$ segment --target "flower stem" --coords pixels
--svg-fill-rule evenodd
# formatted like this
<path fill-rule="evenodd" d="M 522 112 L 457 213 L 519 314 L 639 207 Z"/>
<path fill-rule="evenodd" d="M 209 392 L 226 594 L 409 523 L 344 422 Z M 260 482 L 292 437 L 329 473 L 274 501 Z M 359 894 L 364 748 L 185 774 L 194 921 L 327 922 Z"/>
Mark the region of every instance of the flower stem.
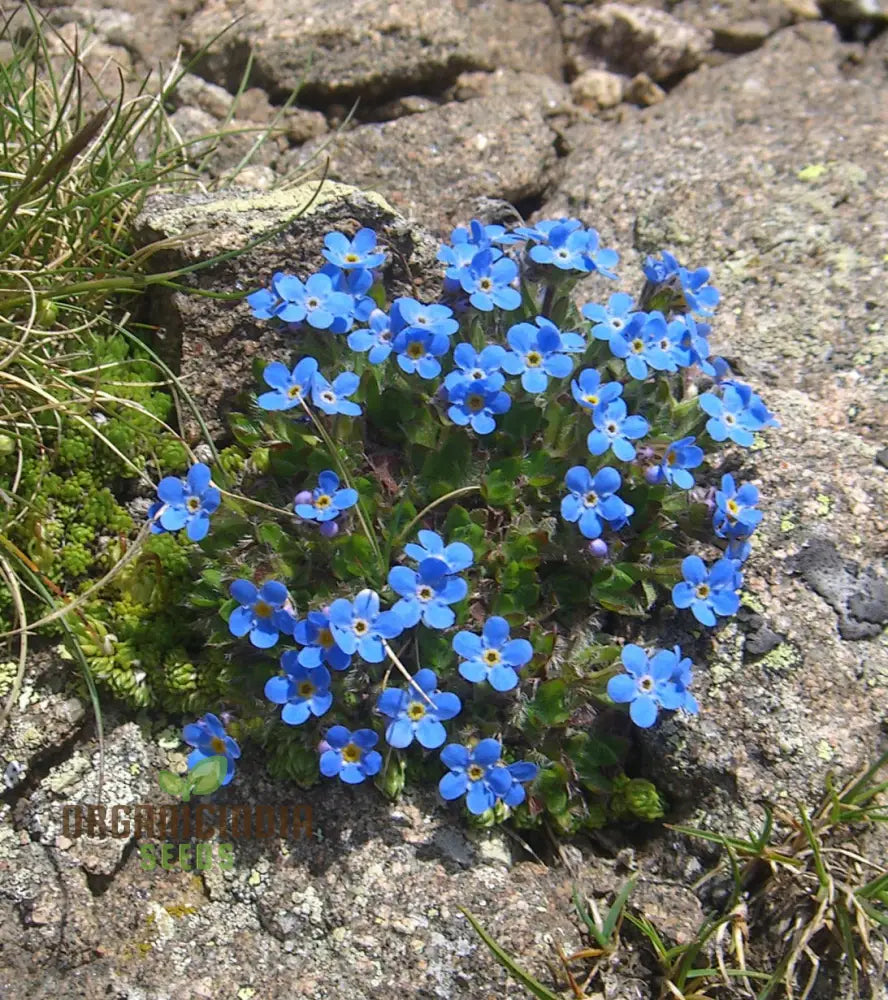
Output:
<path fill-rule="evenodd" d="M 387 654 L 397 668 L 409 683 L 429 705 L 436 709 L 435 704 L 428 695 L 416 682 L 385 639 L 383 639 L 382 644 Z"/>
<path fill-rule="evenodd" d="M 471 485 L 454 490 L 436 499 L 429 504 L 413 518 L 399 536 L 402 542 L 409 534 L 412 528 L 425 516 L 433 509 L 446 501 L 465 494 L 476 491 L 480 491 L 480 485 Z"/>
<path fill-rule="evenodd" d="M 332 459 L 336 463 L 343 480 L 349 488 L 354 489 L 358 497 L 356 512 L 365 534 L 377 558 L 380 573 L 385 574 L 385 563 L 376 537 L 370 526 L 360 495 L 353 485 L 346 468 L 339 455 L 339 451 L 334 442 L 303 397 L 299 396 L 301 403 L 316 429 L 328 448 Z"/>

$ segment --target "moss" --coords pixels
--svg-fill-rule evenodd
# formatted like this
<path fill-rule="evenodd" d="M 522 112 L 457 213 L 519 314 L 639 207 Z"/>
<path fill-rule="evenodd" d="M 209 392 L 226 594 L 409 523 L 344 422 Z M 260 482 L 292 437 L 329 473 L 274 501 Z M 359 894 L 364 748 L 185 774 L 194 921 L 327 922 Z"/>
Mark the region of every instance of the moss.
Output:
<path fill-rule="evenodd" d="M 766 672 L 785 674 L 800 664 L 802 660 L 801 654 L 795 645 L 789 642 L 782 642 L 763 657 L 760 663 Z"/>

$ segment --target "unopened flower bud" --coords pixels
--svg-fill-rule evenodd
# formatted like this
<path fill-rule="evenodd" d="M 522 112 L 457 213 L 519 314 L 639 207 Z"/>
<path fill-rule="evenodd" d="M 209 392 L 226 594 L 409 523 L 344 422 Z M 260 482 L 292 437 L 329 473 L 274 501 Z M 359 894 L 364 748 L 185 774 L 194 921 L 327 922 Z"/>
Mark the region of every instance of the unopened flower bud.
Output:
<path fill-rule="evenodd" d="M 647 483 L 651 485 L 657 485 L 663 478 L 663 473 L 661 467 L 658 465 L 650 465 L 644 469 L 644 477 Z"/>
<path fill-rule="evenodd" d="M 294 499 L 294 505 L 299 504 L 311 504 L 313 497 L 311 491 L 303 490 L 296 495 Z"/>
<path fill-rule="evenodd" d="M 336 520 L 323 522 L 320 526 L 320 532 L 324 537 L 331 538 L 337 534 L 339 530 L 339 526 Z"/>
<path fill-rule="evenodd" d="M 597 558 L 604 558 L 608 552 L 608 546 L 601 538 L 590 541 L 588 548 L 589 553 Z"/>

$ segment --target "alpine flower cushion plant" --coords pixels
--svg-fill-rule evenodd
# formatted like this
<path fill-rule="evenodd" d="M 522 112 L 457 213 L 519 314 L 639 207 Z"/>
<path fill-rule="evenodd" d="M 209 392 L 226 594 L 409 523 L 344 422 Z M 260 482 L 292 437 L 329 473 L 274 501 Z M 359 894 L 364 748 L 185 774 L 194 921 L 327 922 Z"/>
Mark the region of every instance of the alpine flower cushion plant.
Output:
<path fill-rule="evenodd" d="M 210 526 L 210 517 L 218 508 L 221 502 L 221 492 L 211 484 L 211 470 L 204 463 L 196 463 L 189 471 L 185 480 L 175 477 L 166 477 L 157 485 L 158 500 L 148 512 L 152 522 L 151 529 L 153 533 L 172 532 L 185 528 L 187 537 L 194 542 L 200 541 L 206 537 Z"/>
<path fill-rule="evenodd" d="M 187 555 L 199 577 L 193 601 L 182 600 L 183 649 L 206 648 L 213 675 L 197 660 L 165 673 L 156 693 L 161 702 L 216 698 L 236 733 L 263 743 L 271 774 L 307 786 L 325 776 L 353 785 L 368 781 L 393 798 L 409 783 L 431 783 L 484 826 L 510 819 L 520 826 L 549 825 L 566 836 L 629 816 L 647 821 L 662 813 L 656 791 L 642 778 L 625 775 L 633 741 L 608 728 L 622 711 L 639 731 L 701 710 L 691 690 L 697 669 L 680 648 L 652 649 L 661 615 L 712 628 L 738 611 L 744 564 L 753 551 L 768 501 L 744 478 L 752 478 L 756 436 L 777 422 L 764 403 L 709 347 L 719 294 L 705 268 L 686 268 L 667 252 L 647 260 L 635 292 L 610 290 L 619 258 L 581 218 L 559 218 L 511 227 L 472 220 L 437 250 L 441 283 L 436 288 L 399 228 L 326 233 L 315 273 L 274 271 L 266 287 L 249 294 L 242 314 L 272 325 L 280 354 L 254 360 L 263 386 L 230 421 L 233 441 L 215 461 L 162 479 L 148 517 L 154 535 L 177 531 L 202 544 Z M 185 730 L 196 754 L 222 750 L 232 768 L 240 749 L 210 713 Z M 172 546 L 180 557 L 181 538 L 151 537 L 147 545 Z M 281 653 L 277 673 L 268 652 Z"/>
<path fill-rule="evenodd" d="M 196 722 L 185 725 L 183 732 L 183 740 L 194 748 L 189 755 L 187 761 L 188 768 L 192 769 L 201 761 L 213 756 L 224 756 L 227 761 L 227 770 L 221 785 L 227 785 L 232 781 L 235 771 L 235 761 L 241 757 L 240 747 L 234 739 L 226 733 L 225 727 L 219 718 L 211 713 L 207 713 Z"/>

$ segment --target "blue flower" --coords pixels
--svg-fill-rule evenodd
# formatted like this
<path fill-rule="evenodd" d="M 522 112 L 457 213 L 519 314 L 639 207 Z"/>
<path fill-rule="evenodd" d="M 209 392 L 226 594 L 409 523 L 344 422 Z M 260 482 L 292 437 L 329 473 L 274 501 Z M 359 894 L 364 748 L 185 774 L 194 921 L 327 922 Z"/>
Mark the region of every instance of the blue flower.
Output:
<path fill-rule="evenodd" d="M 391 569 L 388 578 L 389 587 L 401 596 L 391 610 L 400 615 L 405 627 L 411 627 L 421 621 L 430 628 L 443 629 L 449 628 L 455 622 L 455 614 L 449 606 L 465 598 L 468 588 L 465 580 L 456 576 L 434 576 L 428 578 L 406 567 L 396 566 Z"/>
<path fill-rule="evenodd" d="M 749 557 L 751 553 L 751 544 L 747 539 L 739 538 L 731 538 L 729 541 L 724 553 L 724 557 L 732 561 L 738 568 L 742 566 Z"/>
<path fill-rule="evenodd" d="M 521 374 L 522 385 L 527 392 L 540 393 L 546 389 L 549 375 L 560 378 L 570 374 L 574 364 L 571 358 L 565 353 L 560 332 L 551 322 L 543 317 L 537 317 L 536 326 L 529 323 L 518 323 L 508 330 L 507 339 L 513 350 L 504 357 L 503 366 L 508 373 L 514 375 Z"/>
<path fill-rule="evenodd" d="M 493 807 L 496 801 L 505 797 L 512 787 L 512 776 L 508 769 L 499 765 L 502 748 L 498 740 L 488 738 L 481 741 L 472 749 L 456 744 L 449 744 L 441 751 L 440 760 L 451 770 L 439 781 L 439 792 L 444 799 L 450 801 L 465 795 L 467 808 L 471 814 L 478 815 Z"/>
<path fill-rule="evenodd" d="M 378 735 L 370 729 L 362 729 L 352 732 L 342 725 L 337 725 L 330 728 L 325 735 L 324 744 L 327 748 L 321 754 L 319 765 L 321 773 L 327 777 L 338 777 L 344 782 L 350 784 L 362 783 L 366 778 L 376 775 L 382 768 L 382 758 L 379 752 L 373 749 L 378 741 Z"/>
<path fill-rule="evenodd" d="M 763 513 L 755 508 L 759 498 L 759 491 L 753 484 L 745 483 L 737 490 L 733 477 L 725 474 L 721 481 L 721 490 L 716 493 L 716 508 L 713 515 L 713 524 L 716 535 L 723 538 L 744 539 L 748 537 L 763 518 Z"/>
<path fill-rule="evenodd" d="M 203 463 L 196 463 L 189 469 L 185 481 L 177 477 L 164 477 L 157 486 L 158 502 L 153 505 L 149 512 L 152 533 L 175 532 L 185 526 L 187 538 L 196 542 L 205 538 L 209 530 L 209 516 L 218 509 L 221 502 L 221 492 L 211 484 L 211 470 Z"/>
<path fill-rule="evenodd" d="M 513 237 L 531 242 L 548 245 L 553 236 L 555 241 L 564 240 L 565 235 L 582 228 L 582 222 L 578 219 L 562 217 L 558 219 L 544 220 L 530 227 L 524 226 L 513 229 Z"/>
<path fill-rule="evenodd" d="M 350 302 L 349 310 L 338 313 L 329 329 L 331 333 L 339 334 L 349 332 L 355 321 L 366 322 L 376 306 L 375 300 L 366 294 L 372 286 L 374 279 L 372 271 L 362 269 L 344 270 L 329 263 L 322 268 L 320 273 L 330 277 L 335 291 L 348 294 Z"/>
<path fill-rule="evenodd" d="M 500 371 L 507 353 L 503 347 L 494 344 L 486 345 L 479 354 L 471 344 L 463 342 L 456 346 L 453 353 L 453 359 L 459 370 L 449 373 L 443 382 L 448 389 L 461 382 L 470 384 L 483 381 L 485 388 L 496 390 L 502 388 L 505 380 Z"/>
<path fill-rule="evenodd" d="M 690 271 L 679 264 L 675 257 L 663 250 L 661 262 L 649 256 L 642 267 L 647 279 L 656 285 L 666 284 L 674 275 L 679 280 L 686 304 L 691 311 L 703 315 L 711 315 L 720 300 L 720 293 L 715 287 L 707 284 L 710 276 L 708 269 L 702 268 Z"/>
<path fill-rule="evenodd" d="M 332 325 L 336 317 L 350 315 L 354 304 L 352 298 L 348 294 L 336 291 L 329 275 L 321 273 L 310 276 L 305 283 L 293 275 L 278 273 L 273 276 L 272 291 L 281 302 L 270 309 L 265 298 L 253 313 L 259 318 L 268 318 L 272 315 L 288 323 L 298 323 L 306 320 L 313 328 L 326 329 Z"/>
<path fill-rule="evenodd" d="M 604 340 L 610 340 L 614 334 L 622 335 L 632 318 L 631 311 L 635 305 L 633 297 L 625 293 L 614 293 L 609 298 L 607 307 L 594 303 L 589 303 L 582 307 L 582 315 L 593 323 L 592 332 L 595 339 Z"/>
<path fill-rule="evenodd" d="M 692 669 L 693 665 L 691 659 L 683 656 L 680 648 L 677 644 L 672 651 L 666 651 L 673 657 L 672 681 L 675 685 L 678 692 L 682 698 L 681 709 L 689 714 L 694 715 L 698 713 L 699 707 L 696 699 L 688 689 L 692 681 Z"/>
<path fill-rule="evenodd" d="M 317 521 L 322 523 L 333 520 L 343 511 L 355 505 L 358 500 L 358 493 L 352 488 L 339 489 L 340 479 L 333 470 L 325 470 L 318 475 L 318 485 L 312 492 L 312 499 L 310 503 L 296 503 L 294 507 L 295 512 L 300 518 Z"/>
<path fill-rule="evenodd" d="M 190 770 L 203 760 L 213 756 L 224 756 L 227 760 L 227 773 L 220 784 L 227 785 L 232 781 L 235 769 L 234 761 L 241 757 L 241 751 L 236 741 L 226 733 L 224 726 L 218 717 L 211 713 L 207 713 L 195 723 L 185 725 L 183 731 L 183 740 L 194 748 L 187 758 L 187 765 Z"/>
<path fill-rule="evenodd" d="M 574 270 L 586 273 L 597 271 L 608 277 L 615 278 L 612 268 L 618 263 L 619 257 L 615 250 L 599 247 L 599 235 L 595 229 L 582 230 L 574 227 L 574 219 L 554 226 L 548 231 L 546 243 L 533 246 L 528 252 L 531 259 L 538 263 L 545 264 L 550 263 L 563 270 Z"/>
<path fill-rule="evenodd" d="M 385 260 L 385 253 L 375 253 L 377 246 L 377 237 L 375 232 L 368 228 L 361 228 L 351 241 L 344 234 L 337 232 L 328 233 L 324 239 L 325 248 L 322 252 L 323 256 L 332 264 L 345 270 L 358 268 L 371 269 L 380 266 Z"/>
<path fill-rule="evenodd" d="M 242 637 L 249 633 L 250 643 L 259 648 L 272 648 L 277 642 L 281 631 L 292 634 L 292 622 L 290 613 L 285 607 L 289 600 L 286 585 L 277 581 L 267 581 L 260 590 L 248 580 L 238 578 L 229 586 L 230 593 L 240 606 L 232 611 L 228 621 L 229 631 L 236 637 Z"/>
<path fill-rule="evenodd" d="M 413 678 L 413 683 L 426 695 L 425 699 L 412 684 L 407 689 L 393 688 L 384 690 L 378 697 L 376 710 L 391 720 L 386 729 L 385 738 L 389 745 L 401 749 L 410 745 L 415 738 L 425 749 L 436 749 L 445 743 L 446 731 L 442 723 L 458 715 L 462 706 L 459 698 L 451 693 L 442 693 L 439 689 L 436 675 L 431 669 L 420 669 Z"/>
<path fill-rule="evenodd" d="M 501 761 L 495 766 L 504 768 L 509 774 L 511 781 L 511 787 L 502 797 L 505 804 L 511 808 L 514 808 L 522 803 L 526 797 L 525 784 L 534 780 L 539 772 L 538 766 L 530 762 L 520 761 L 506 765 Z"/>
<path fill-rule="evenodd" d="M 402 327 L 417 327 L 428 332 L 434 336 L 444 336 L 449 337 L 459 329 L 459 322 L 453 318 L 453 313 L 450 308 L 442 304 L 423 304 L 412 298 L 404 297 L 395 300 L 392 305 L 392 316 L 398 318 Z"/>
<path fill-rule="evenodd" d="M 496 307 L 506 310 L 513 310 L 519 308 L 521 301 L 521 294 L 510 285 L 518 276 L 518 265 L 509 258 L 501 256 L 494 258 L 494 251 L 488 248 L 475 255 L 468 266 L 460 269 L 458 279 L 462 288 L 469 296 L 470 303 L 478 310 L 488 312 Z"/>
<path fill-rule="evenodd" d="M 571 386 L 573 397 L 584 409 L 593 410 L 600 405 L 604 405 L 622 395 L 623 387 L 621 383 L 614 381 L 602 385 L 600 373 L 594 369 L 584 369 L 579 374 L 578 378 L 572 381 Z"/>
<path fill-rule="evenodd" d="M 506 243 L 513 242 L 511 235 L 506 232 L 505 227 L 493 224 L 484 225 L 477 220 L 472 220 L 468 228 L 458 227 L 452 230 L 450 237 L 453 244 L 464 244 L 476 248 L 475 251 L 489 248 L 496 242 Z"/>
<path fill-rule="evenodd" d="M 533 648 L 526 639 L 511 639 L 508 622 L 502 617 L 494 616 L 487 619 L 480 636 L 467 631 L 460 631 L 454 637 L 452 643 L 454 651 L 463 659 L 458 668 L 461 676 L 472 683 L 478 683 L 487 680 L 496 691 L 513 690 L 519 683 L 518 670 L 529 662 L 533 655 Z"/>
<path fill-rule="evenodd" d="M 261 408 L 272 411 L 285 410 L 301 405 L 311 391 L 318 367 L 316 359 L 312 357 L 305 357 L 290 371 L 283 363 L 273 362 L 266 366 L 263 373 L 263 380 L 275 391 L 263 393 L 256 401 Z"/>
<path fill-rule="evenodd" d="M 406 373 L 417 373 L 421 378 L 430 379 L 441 373 L 441 364 L 437 359 L 448 352 L 449 342 L 447 335 L 436 335 L 420 327 L 408 327 L 397 334 L 393 341 L 393 348 L 397 354 L 398 365 Z"/>
<path fill-rule="evenodd" d="M 723 386 L 723 395 L 721 399 L 712 393 L 705 393 L 699 396 L 700 406 L 710 418 L 706 424 L 706 429 L 712 439 L 719 442 L 729 438 L 735 443 L 747 447 L 753 444 L 754 438 L 753 431 L 759 430 L 773 422 L 773 418 L 764 407 L 759 398 L 750 392 L 743 392 L 737 384 L 725 382 Z"/>
<path fill-rule="evenodd" d="M 690 608 L 696 619 L 703 625 L 712 626 L 716 625 L 716 615 L 727 616 L 735 614 L 739 606 L 739 596 L 737 591 L 742 584 L 742 576 L 732 559 L 724 558 L 715 563 L 710 571 L 698 556 L 685 557 L 681 565 L 684 581 L 673 586 L 672 597 L 674 605 L 680 609 Z"/>
<path fill-rule="evenodd" d="M 767 427 L 778 427 L 779 423 L 771 412 L 767 408 L 759 396 L 754 393 L 749 385 L 732 378 L 723 378 L 720 384 L 723 389 L 732 388 L 739 394 L 744 407 L 747 412 L 747 417 L 756 430 L 763 429 Z"/>
<path fill-rule="evenodd" d="M 308 613 L 307 618 L 296 622 L 293 631 L 294 640 L 305 648 L 297 652 L 293 651 L 284 654 L 285 657 L 294 656 L 299 664 L 308 668 L 313 668 L 324 662 L 334 670 L 342 671 L 350 667 L 351 657 L 337 645 L 328 613 L 324 611 L 313 611 Z"/>
<path fill-rule="evenodd" d="M 393 334 L 390 318 L 382 311 L 375 308 L 369 316 L 369 329 L 358 329 L 349 334 L 347 343 L 351 349 L 357 351 L 368 351 L 368 359 L 371 364 L 380 364 L 391 355 Z"/>
<path fill-rule="evenodd" d="M 359 385 L 360 379 L 354 372 L 348 371 L 342 373 L 335 378 L 332 384 L 319 374 L 315 375 L 312 386 L 312 402 L 320 409 L 328 415 L 339 414 L 350 416 L 360 415 L 362 411 L 359 405 L 345 398 L 355 392 Z"/>
<path fill-rule="evenodd" d="M 704 456 L 702 449 L 695 445 L 695 437 L 689 436 L 672 443 L 667 447 L 660 465 L 655 467 L 656 475 L 649 477 L 649 481 L 656 482 L 663 481 L 683 489 L 691 489 L 695 482 L 693 475 L 687 470 L 698 467 L 702 463 Z"/>
<path fill-rule="evenodd" d="M 594 477 L 586 467 L 574 466 L 568 472 L 564 481 L 571 492 L 561 500 L 561 514 L 565 521 L 578 524 L 582 535 L 590 539 L 599 538 L 605 524 L 625 523 L 635 510 L 615 494 L 621 484 L 620 474 L 609 466 L 599 470 Z"/>
<path fill-rule="evenodd" d="M 680 341 L 685 331 L 684 324 L 667 324 L 661 312 L 635 313 L 623 333 L 612 335 L 608 344 L 614 356 L 625 360 L 628 373 L 632 377 L 642 381 L 648 377 L 648 367 L 658 371 L 676 371 L 679 367 L 677 357 L 681 352 Z M 689 356 L 683 351 L 685 359 Z"/>
<path fill-rule="evenodd" d="M 491 433 L 496 427 L 495 417 L 509 410 L 511 406 L 511 398 L 507 393 L 486 384 L 487 379 L 473 385 L 467 380 L 445 387 L 449 404 L 448 415 L 455 424 L 462 426 L 470 425 L 475 432 L 481 435 Z"/>
<path fill-rule="evenodd" d="M 380 600 L 377 593 L 369 589 L 364 589 L 358 593 L 353 602 L 343 598 L 335 600 L 329 607 L 330 622 L 335 641 L 344 652 L 350 655 L 356 652 L 367 662 L 380 663 L 385 657 L 384 640 L 398 637 L 406 626 L 400 615 L 392 610 L 380 613 Z"/>
<path fill-rule="evenodd" d="M 639 415 L 627 416 L 626 404 L 620 397 L 593 411 L 594 428 L 587 437 L 587 448 L 592 455 L 601 455 L 611 448 L 618 459 L 625 462 L 632 461 L 637 451 L 630 441 L 643 437 L 650 429 L 648 422 Z"/>
<path fill-rule="evenodd" d="M 283 706 L 281 715 L 282 721 L 289 725 L 301 725 L 312 716 L 319 717 L 326 713 L 332 704 L 333 696 L 329 689 L 331 678 L 329 671 L 322 665 L 308 668 L 298 663 L 296 650 L 283 653 L 281 660 L 286 676 L 276 676 L 269 679 L 264 688 L 265 697 L 274 704 Z"/>
<path fill-rule="evenodd" d="M 655 723 L 660 707 L 669 710 L 674 710 L 684 706 L 686 699 L 679 691 L 674 679 L 677 657 L 673 651 L 659 651 L 650 659 L 640 646 L 628 643 L 622 650 L 621 659 L 626 672 L 612 677 L 607 684 L 607 694 L 616 703 L 630 703 L 630 719 L 641 728 L 649 728 Z"/>
<path fill-rule="evenodd" d="M 420 544 L 411 543 L 405 544 L 405 554 L 419 564 L 420 574 L 429 579 L 459 572 L 470 567 L 474 557 L 471 548 L 464 543 L 454 542 L 445 546 L 443 539 L 437 533 L 427 530 L 419 530 L 418 535 Z"/>
<path fill-rule="evenodd" d="M 330 622 L 329 615 L 322 611 L 313 611 L 308 613 L 307 618 L 296 622 L 293 629 L 293 639 L 304 648 L 297 652 L 289 651 L 282 655 L 289 658 L 295 656 L 298 663 L 305 668 L 313 668 L 324 662 L 333 669 L 339 671 L 346 670 L 350 665 L 352 658 L 336 645 Z M 283 663 L 286 670 L 288 663 Z"/>

